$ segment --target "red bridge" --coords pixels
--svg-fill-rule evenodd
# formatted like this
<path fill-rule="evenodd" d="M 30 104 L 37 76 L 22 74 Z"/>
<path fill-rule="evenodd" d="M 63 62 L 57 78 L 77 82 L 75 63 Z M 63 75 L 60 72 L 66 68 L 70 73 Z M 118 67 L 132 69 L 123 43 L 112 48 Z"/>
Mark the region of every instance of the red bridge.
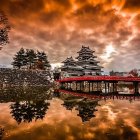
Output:
<path fill-rule="evenodd" d="M 65 82 L 80 81 L 115 81 L 113 82 L 117 81 L 116 82 L 120 81 L 129 82 L 140 82 L 140 77 L 128 77 L 114 76 L 82 76 L 80 77 L 71 77 L 65 78 L 58 80 L 57 81 L 61 83 L 61 82 Z"/>
<path fill-rule="evenodd" d="M 101 91 L 101 84 L 103 81 L 105 92 L 105 93 L 110 92 L 117 92 L 117 84 L 119 81 L 126 82 L 132 82 L 134 86 L 133 85 L 135 92 L 135 93 L 139 93 L 139 87 L 140 77 L 129 77 L 113 76 L 82 76 L 78 77 L 73 77 L 65 78 L 57 80 L 57 82 L 59 82 L 61 86 L 59 86 L 63 89 L 68 89 L 72 90 L 72 83 L 75 82 L 76 86 L 76 90 L 78 90 L 82 91 L 84 88 L 84 83 L 86 80 L 87 84 L 88 82 L 89 92 L 91 92 L 95 89 L 93 89 L 95 82 L 97 86 L 97 91 Z M 113 88 L 112 89 L 110 85 L 112 85 Z"/>

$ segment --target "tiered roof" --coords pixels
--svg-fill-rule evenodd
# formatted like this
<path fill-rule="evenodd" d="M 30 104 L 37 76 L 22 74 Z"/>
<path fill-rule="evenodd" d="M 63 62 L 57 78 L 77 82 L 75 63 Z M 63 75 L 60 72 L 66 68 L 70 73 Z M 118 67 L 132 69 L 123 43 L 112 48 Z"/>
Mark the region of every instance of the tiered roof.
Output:
<path fill-rule="evenodd" d="M 97 64 L 101 62 L 94 59 L 98 57 L 94 55 L 94 52 L 96 52 L 92 50 L 88 47 L 82 46 L 81 50 L 78 52 L 76 52 L 80 55 L 77 57 L 76 56 L 77 61 L 76 61 L 71 57 L 67 58 L 64 62 L 63 60 L 64 66 L 63 65 L 62 70 L 69 70 L 67 69 L 75 70 L 75 73 L 78 69 L 78 71 L 82 71 L 84 73 L 82 74 L 87 73 L 101 73 L 101 69 L 102 67 Z"/>
<path fill-rule="evenodd" d="M 73 64 L 75 63 L 75 61 L 72 56 L 70 57 L 66 57 L 68 58 L 61 63 L 63 63 L 68 64 L 66 63 Z"/>
<path fill-rule="evenodd" d="M 91 50 L 89 47 L 88 45 L 88 47 L 82 46 L 81 50 L 76 53 L 92 53 L 96 51 Z"/>
<path fill-rule="evenodd" d="M 79 56 L 76 58 L 78 59 L 77 64 L 83 67 L 88 70 L 99 70 L 100 71 L 102 67 L 98 65 L 99 62 L 101 62 L 94 59 L 98 57 L 93 54 L 95 51 L 93 51 L 88 47 L 86 47 L 82 46 L 81 50 L 77 53 L 79 53 Z"/>
<path fill-rule="evenodd" d="M 76 61 L 72 58 L 74 57 L 68 57 L 67 59 L 62 62 L 63 64 L 64 62 L 64 67 L 63 65 L 61 69 L 73 69 L 74 71 L 74 69 L 78 70 L 82 70 L 84 69 L 80 66 L 76 65 Z"/>

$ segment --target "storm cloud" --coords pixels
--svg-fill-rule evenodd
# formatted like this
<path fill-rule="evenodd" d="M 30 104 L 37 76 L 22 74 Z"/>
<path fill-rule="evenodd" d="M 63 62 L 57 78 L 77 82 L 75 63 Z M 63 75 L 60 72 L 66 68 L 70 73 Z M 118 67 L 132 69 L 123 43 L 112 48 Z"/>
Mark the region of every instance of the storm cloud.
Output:
<path fill-rule="evenodd" d="M 139 51 L 140 39 L 139 37 L 140 33 L 140 1 L 136 0 L 103 0 L 105 1 L 99 0 L 35 0 L 37 1 L 29 0 L 0 0 L 0 9 L 4 11 L 8 17 L 10 24 L 11 22 L 12 29 L 10 33 L 10 43 L 1 50 L 0 60 L 0 64 L 8 65 L 11 64 L 12 58 L 15 53 L 22 47 L 27 48 L 32 48 L 36 50 L 44 50 L 48 55 L 48 57 L 51 63 L 60 63 L 69 56 L 73 56 L 76 57 L 78 51 L 82 45 L 90 46 L 91 49 L 95 50 L 99 60 L 101 61 L 101 65 L 105 66 L 105 70 L 109 70 L 113 69 L 121 71 L 127 71 L 133 68 L 139 68 L 140 60 L 140 49 Z"/>

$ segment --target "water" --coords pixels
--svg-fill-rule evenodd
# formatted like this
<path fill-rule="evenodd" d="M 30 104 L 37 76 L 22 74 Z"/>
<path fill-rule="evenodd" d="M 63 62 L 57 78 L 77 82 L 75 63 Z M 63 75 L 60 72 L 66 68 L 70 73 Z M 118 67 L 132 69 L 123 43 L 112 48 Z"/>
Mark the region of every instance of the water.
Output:
<path fill-rule="evenodd" d="M 120 97 L 101 97 L 90 95 L 85 95 L 79 96 L 79 93 L 65 92 L 59 92 L 57 91 L 53 92 L 53 89 L 48 89 L 44 87 L 36 88 L 31 88 L 25 87 L 27 88 L 7 89 L 0 90 L 0 113 L 1 111 L 0 120 L 0 135 L 1 139 L 6 140 L 140 140 L 140 109 L 139 111 L 140 104 L 140 96 L 132 97 L 134 96 L 128 96 L 124 98 Z M 130 90 L 125 88 L 124 88 L 125 95 Z"/>

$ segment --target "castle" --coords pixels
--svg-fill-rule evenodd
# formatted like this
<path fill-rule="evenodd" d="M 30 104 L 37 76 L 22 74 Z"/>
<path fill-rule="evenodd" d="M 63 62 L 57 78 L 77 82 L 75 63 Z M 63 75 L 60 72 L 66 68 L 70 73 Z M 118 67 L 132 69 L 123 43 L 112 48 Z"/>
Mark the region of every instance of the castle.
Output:
<path fill-rule="evenodd" d="M 95 51 L 92 50 L 88 47 L 82 46 L 81 50 L 78 53 L 77 51 L 78 55 L 78 58 L 77 56 L 75 61 L 73 58 L 74 57 L 69 57 L 64 61 L 61 63 L 65 64 L 61 67 L 61 71 L 63 75 L 63 76 L 68 77 L 72 76 L 76 76 L 93 75 L 101 75 L 101 68 L 102 68 L 104 67 L 100 66 L 99 65 L 100 62 L 96 60 L 97 56 L 94 55 Z"/>

